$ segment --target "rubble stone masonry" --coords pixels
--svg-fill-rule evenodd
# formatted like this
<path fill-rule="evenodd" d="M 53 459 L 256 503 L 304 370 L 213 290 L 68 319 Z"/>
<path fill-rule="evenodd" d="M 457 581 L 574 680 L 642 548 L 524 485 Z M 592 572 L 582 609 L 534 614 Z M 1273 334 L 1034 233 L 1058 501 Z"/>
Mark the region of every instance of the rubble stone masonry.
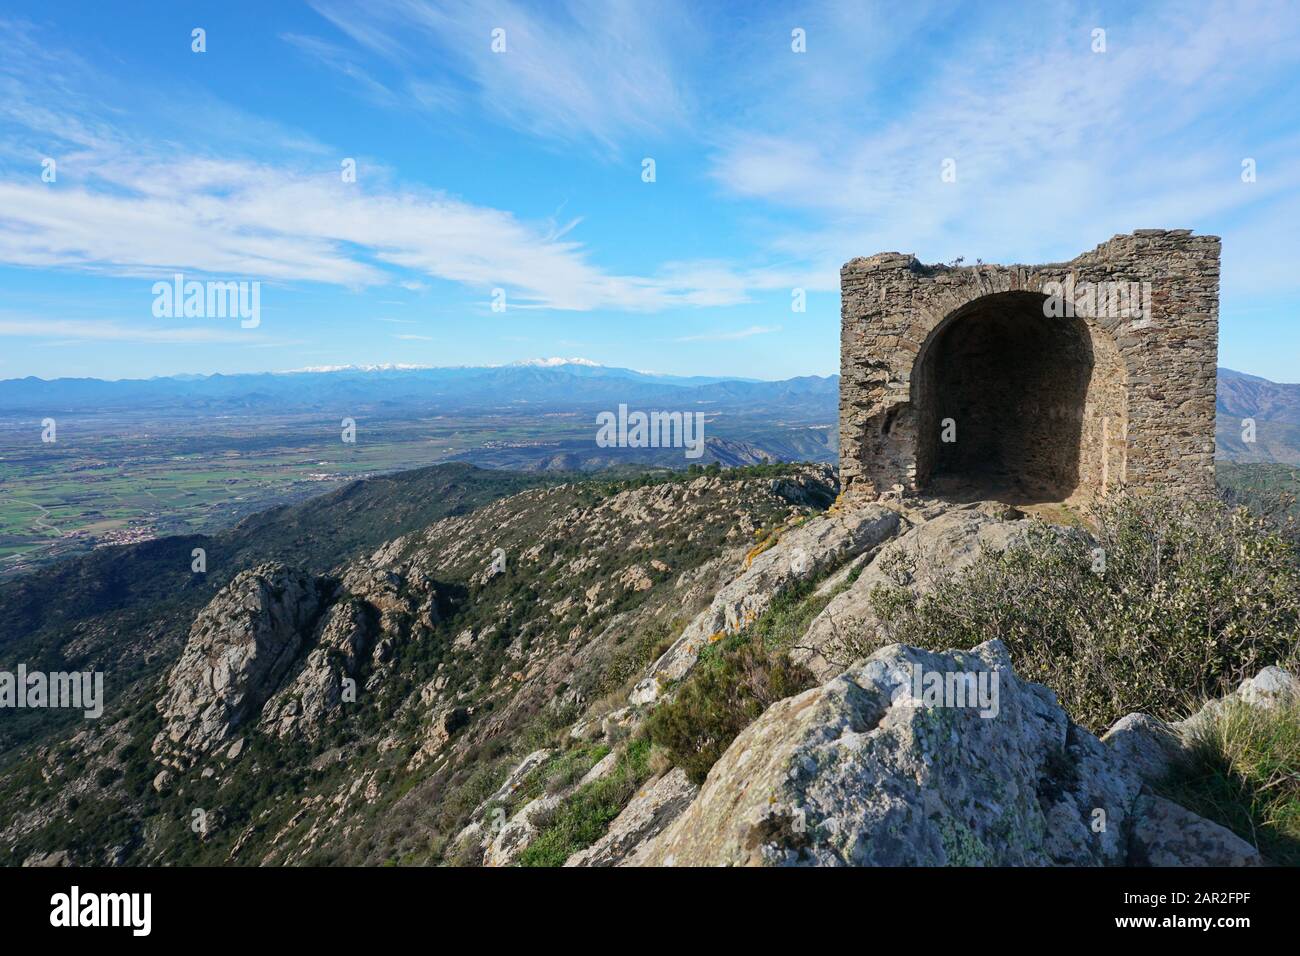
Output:
<path fill-rule="evenodd" d="M 841 479 L 846 494 L 877 496 L 892 491 L 939 493 L 944 481 L 986 482 L 1053 500 L 1086 498 L 1118 488 L 1167 489 L 1193 496 L 1212 493 L 1220 239 L 1186 231 L 1149 229 L 1115 237 L 1069 262 L 1040 265 L 922 265 L 912 254 L 886 253 L 851 260 L 842 267 L 840 434 Z"/>

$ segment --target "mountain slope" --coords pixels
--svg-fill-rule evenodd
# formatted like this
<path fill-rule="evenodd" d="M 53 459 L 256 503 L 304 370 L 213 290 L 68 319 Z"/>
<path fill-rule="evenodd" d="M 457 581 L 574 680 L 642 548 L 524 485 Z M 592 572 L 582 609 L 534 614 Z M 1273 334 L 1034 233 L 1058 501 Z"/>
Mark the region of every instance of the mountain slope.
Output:
<path fill-rule="evenodd" d="M 760 536 L 829 505 L 836 491 L 832 472 L 822 467 L 766 467 L 707 476 L 615 483 L 589 481 L 523 492 L 394 540 L 324 575 L 270 561 L 244 570 L 194 619 L 185 653 L 170 645 L 158 655 L 173 667 L 163 680 L 147 674 L 113 697 L 106 716 L 53 746 L 32 748 L 8 762 L 0 787 L 0 843 L 13 862 L 61 852 L 80 862 L 350 862 L 421 861 L 438 858 L 525 750 L 548 738 L 605 696 L 623 694 L 689 615 L 707 603 Z M 582 746 L 565 772 L 583 774 L 606 753 Z M 216 685 L 203 675 L 213 661 L 232 663 Z M 197 836 L 189 825 L 193 808 L 204 809 L 207 829 Z M 504 570 L 494 571 L 498 547 L 505 554 Z M 353 704 L 341 689 L 355 680 Z"/>
<path fill-rule="evenodd" d="M 1265 379 L 1219 367 L 1216 404 L 1216 457 L 1235 462 L 1278 462 L 1291 465 L 1300 464 L 1300 385 L 1275 383 Z M 1242 422 L 1246 419 L 1254 420 L 1254 441 L 1247 441 L 1248 433 Z"/>
<path fill-rule="evenodd" d="M 1077 622 L 1074 614 L 1042 614 L 1009 629 L 1005 645 L 963 643 L 1033 601 L 1071 600 L 1081 585 L 1122 595 L 1150 566 L 1151 534 L 1125 533 L 1103 582 L 1092 569 L 1093 537 L 1040 525 L 998 503 L 837 502 L 834 472 L 822 466 L 764 466 L 726 472 L 534 487 L 409 532 L 321 572 L 270 560 L 244 568 L 193 617 L 182 646 L 158 649 L 166 673 L 147 673 L 112 695 L 104 716 L 11 755 L 0 769 L 0 861 L 16 864 L 370 864 L 599 865 L 686 862 L 820 863 L 1257 864 L 1259 849 L 1148 788 L 1140 715 L 1124 717 L 1104 745 L 1077 723 L 1103 728 L 1145 693 L 1148 681 L 1109 681 L 1054 650 L 1042 657 L 1044 620 Z M 1204 671 L 1221 684 L 1251 666 L 1250 705 L 1291 685 L 1279 668 L 1253 668 L 1288 640 L 1296 614 L 1294 554 L 1263 536 L 1244 544 L 1217 534 L 1254 535 L 1245 523 L 1206 502 L 1175 520 L 1201 540 L 1163 560 L 1179 588 L 1179 565 L 1234 554 L 1243 563 L 1200 588 L 1227 634 L 1251 633 L 1252 642 L 1219 644 Z M 934 671 L 1002 672 L 1001 722 L 908 699 L 912 663 Z M 912 650 L 895 645 L 839 678 L 841 650 L 856 660 L 951 587 L 976 587 L 953 608 L 972 633 L 919 625 Z M 1176 589 L 1153 623 L 1115 616 L 1102 624 L 1148 629 L 1184 619 L 1180 640 L 1204 640 Z M 1280 573 L 1272 603 L 1237 601 L 1237 586 Z M 1068 549 L 1059 592 L 1045 597 L 1040 562 Z M 1085 646 L 1104 666 L 1131 666 L 1133 649 Z M 1154 660 L 1157 680 L 1186 675 L 1185 653 Z M 1090 825 L 1099 804 L 1116 826 L 1100 832 Z M 1165 718 L 1176 705 L 1166 688 L 1154 712 Z M 896 839 L 901 812 L 915 838 Z M 1044 676 L 1055 692 L 1011 674 Z M 935 642 L 970 650 L 935 654 Z M 946 572 L 978 572 L 946 584 Z M 1090 599 L 1092 609 L 1124 607 Z"/>
<path fill-rule="evenodd" d="M 342 561 L 401 534 L 449 515 L 466 513 L 494 499 L 561 480 L 558 476 L 514 474 L 454 463 L 359 481 L 302 503 L 270 509 L 215 535 L 170 536 L 138 544 L 102 548 L 0 584 L 0 668 L 12 669 L 20 660 L 33 669 L 107 669 L 109 690 L 126 688 L 139 674 L 162 665 L 177 652 L 196 613 L 241 570 L 268 561 L 288 561 L 320 575 Z M 58 712 L 16 712 L 3 724 L 0 752 L 22 740 Z M 206 574 L 192 572 L 195 548 L 206 551 Z"/>

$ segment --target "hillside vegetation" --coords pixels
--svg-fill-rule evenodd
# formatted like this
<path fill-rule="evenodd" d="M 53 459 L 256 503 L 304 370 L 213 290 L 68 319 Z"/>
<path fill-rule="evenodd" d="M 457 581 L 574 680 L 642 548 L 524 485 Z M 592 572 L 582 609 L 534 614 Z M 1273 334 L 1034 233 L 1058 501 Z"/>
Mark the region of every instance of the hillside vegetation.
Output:
<path fill-rule="evenodd" d="M 557 484 L 564 477 L 494 471 L 463 464 L 447 464 L 363 480 L 302 503 L 262 511 L 215 535 L 170 536 L 138 544 L 107 547 L 0 584 L 0 669 L 12 670 L 20 660 L 33 670 L 105 670 L 110 694 L 119 695 L 144 673 L 154 673 L 174 659 L 197 612 L 241 571 L 267 561 L 282 561 L 322 575 L 341 562 L 404 533 L 450 515 L 465 514 L 489 502 L 528 488 Z M 59 723 L 59 711 L 11 713 L 0 727 L 0 753 Z M 206 552 L 206 574 L 192 572 L 195 548 Z"/>
<path fill-rule="evenodd" d="M 1061 533 L 1044 523 L 1033 527 L 1025 540 L 1001 553 L 986 553 L 961 573 L 940 579 L 934 589 L 920 596 L 900 585 L 878 587 L 871 596 L 882 625 L 861 652 L 895 641 L 929 649 L 968 648 L 996 638 L 1008 645 L 1018 674 L 1051 687 L 1074 719 L 1100 734 L 1123 715 L 1137 711 L 1172 720 L 1205 698 L 1221 696 L 1268 664 L 1295 662 L 1300 631 L 1300 566 L 1295 549 L 1265 520 L 1214 501 L 1190 502 L 1158 497 L 1122 496 L 1094 508 L 1095 535 Z M 894 570 L 900 581 L 908 580 L 914 569 L 901 561 Z"/>
<path fill-rule="evenodd" d="M 128 864 L 422 864 L 555 866 L 583 858 L 618 863 L 685 809 L 720 763 L 736 771 L 735 741 L 809 687 L 823 694 L 838 670 L 817 654 L 826 621 L 859 659 L 891 641 L 943 652 L 1000 640 L 1021 679 L 1051 687 L 1073 721 L 1099 733 L 1133 710 L 1174 721 L 1272 663 L 1296 669 L 1300 628 L 1300 564 L 1272 498 L 1285 476 L 1231 475 L 1232 489 L 1253 487 L 1264 517 L 1231 504 L 1119 497 L 1091 515 L 1091 532 L 1036 523 L 1003 506 L 963 505 L 926 510 L 837 503 L 835 473 L 824 466 L 772 465 L 554 483 L 517 475 L 436 469 L 322 498 L 317 508 L 267 513 L 232 530 L 224 587 L 173 595 L 158 581 L 117 596 L 105 569 L 90 564 L 27 584 L 29 602 L 61 585 L 86 589 L 85 612 L 7 603 L 4 614 L 36 616 L 24 653 L 109 665 L 110 703 L 101 721 L 33 726 L 0 766 L 0 861 Z M 1203 735 L 1199 764 L 1165 786 L 1178 800 L 1284 861 L 1294 845 L 1296 760 L 1291 718 L 1249 715 Z M 147 570 L 159 558 L 136 549 L 122 555 Z M 116 627 L 131 619 L 146 630 L 120 637 Z"/>
<path fill-rule="evenodd" d="M 283 570 L 281 546 L 302 558 L 313 553 L 308 541 L 293 543 L 298 523 L 267 517 L 272 535 L 255 569 L 240 576 L 203 612 L 209 627 L 241 627 L 239 609 L 260 591 L 273 596 L 289 579 L 320 582 L 312 587 L 341 615 L 353 600 L 376 609 L 362 659 L 351 672 L 359 686 L 356 706 L 339 705 L 310 727 L 303 718 L 283 733 L 263 723 L 231 728 L 242 742 L 236 759 L 223 746 L 196 762 L 158 750 L 166 719 L 156 706 L 165 687 L 156 670 L 176 662 L 184 629 L 156 651 L 155 667 L 114 694 L 103 720 L 12 756 L 0 781 L 0 843 L 13 863 L 56 850 L 85 863 L 412 863 L 438 861 L 453 849 L 451 841 L 524 754 L 541 747 L 560 748 L 566 772 L 551 766 L 547 779 L 579 776 L 604 755 L 566 735 L 583 712 L 609 710 L 759 536 L 828 505 L 836 494 L 832 474 L 824 467 L 760 466 L 722 472 L 713 467 L 664 477 L 590 481 L 529 490 L 471 509 L 466 496 L 496 497 L 504 482 L 548 483 L 504 474 L 480 490 L 445 488 L 439 506 L 467 513 L 433 522 L 332 570 L 327 550 L 315 552 L 308 572 Z M 335 502 L 340 521 L 385 521 L 398 503 L 347 514 L 345 501 Z M 204 809 L 207 830 L 198 838 L 190 826 L 192 809 Z M 639 774 L 635 760 L 625 777 L 632 788 Z M 505 554 L 504 570 L 492 571 L 498 549 Z M 349 547 L 368 538 L 353 527 Z"/>

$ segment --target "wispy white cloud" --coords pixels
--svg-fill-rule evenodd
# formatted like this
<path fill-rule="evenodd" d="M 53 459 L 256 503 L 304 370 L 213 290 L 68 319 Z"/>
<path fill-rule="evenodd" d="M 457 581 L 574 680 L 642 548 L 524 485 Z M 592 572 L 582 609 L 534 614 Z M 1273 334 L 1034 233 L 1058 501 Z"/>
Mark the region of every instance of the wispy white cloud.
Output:
<path fill-rule="evenodd" d="M 751 326 L 742 330 L 705 333 L 680 337 L 672 340 L 679 343 L 696 342 L 709 342 L 742 340 L 759 335 L 770 334 L 782 331 L 780 326 Z"/>
<path fill-rule="evenodd" d="M 715 134 L 712 176 L 726 195 L 786 210 L 785 222 L 767 236 L 771 252 L 804 258 L 818 274 L 831 275 L 851 256 L 890 250 L 915 252 L 931 262 L 957 257 L 1026 262 L 1071 256 L 1116 233 L 1154 226 L 1228 229 L 1240 222 L 1242 235 L 1275 234 L 1261 223 L 1270 205 L 1294 194 L 1300 173 L 1294 123 L 1248 130 L 1235 119 L 1246 105 L 1270 101 L 1299 62 L 1300 21 L 1284 3 L 1242 2 L 1192 9 L 1179 4 L 1143 7 L 1106 17 L 1052 5 L 1025 8 L 1015 21 L 991 10 L 962 13 L 960 56 L 934 56 L 952 47 L 920 42 L 906 76 L 922 81 L 901 89 L 880 89 L 896 51 L 890 47 L 858 58 L 820 55 L 825 46 L 842 47 L 846 34 L 809 29 L 809 53 L 782 59 L 765 52 L 768 75 L 782 78 L 770 109 L 753 109 Z M 1258 154 L 1274 156 L 1269 176 L 1247 186 L 1239 178 L 1241 157 Z M 930 31 L 951 27 L 951 11 L 931 10 Z M 1092 51 L 1092 28 L 1107 28 L 1105 53 Z M 1207 131 L 1241 128 L 1240 140 L 1207 139 Z M 946 159 L 955 162 L 956 181 L 946 183 L 940 175 Z M 860 108 L 845 109 L 845 90 L 861 97 Z M 908 37 L 906 22 L 889 42 Z M 844 7 L 831 4 L 832 21 Z"/>
<path fill-rule="evenodd" d="M 175 136 L 120 128 L 123 114 L 92 95 L 100 78 L 78 59 L 39 46 L 29 26 L 0 23 L 7 56 L 0 67 L 0 220 L 0 263 L 136 276 L 182 271 L 359 288 L 393 284 L 420 293 L 433 281 L 457 283 L 483 297 L 502 287 L 513 310 L 654 310 L 738 306 L 768 291 L 837 289 L 839 264 L 852 256 L 897 248 L 928 259 L 1039 259 L 1070 256 L 1115 233 L 1145 226 L 1191 226 L 1216 218 L 1241 229 L 1240 247 L 1259 251 L 1224 284 L 1274 282 L 1292 253 L 1274 238 L 1294 221 L 1300 139 L 1265 129 L 1237 142 L 1206 142 L 1204 130 L 1227 128 L 1239 104 L 1273 94 L 1281 71 L 1296 67 L 1300 20 L 1278 3 L 1228 3 L 1194 11 L 1169 3 L 1111 17 L 1106 53 L 1090 50 L 1092 18 L 1058 5 L 1033 5 L 1012 22 L 998 6 L 955 12 L 944 2 L 895 7 L 834 2 L 780 11 L 759 9 L 724 34 L 708 7 L 587 0 L 532 6 L 500 0 L 377 0 L 362 12 L 337 0 L 313 0 L 330 40 L 303 32 L 283 35 L 294 50 L 358 85 L 364 96 L 395 108 L 480 110 L 534 136 L 616 154 L 668 130 L 707 145 L 718 216 L 742 219 L 744 237 L 724 249 L 761 254 L 607 269 L 585 239 L 583 214 L 536 221 L 384 175 L 345 185 L 331 152 L 309 138 L 225 111 L 237 143 L 275 141 L 276 159 L 236 152 L 209 157 L 178 149 Z M 33 162 L 51 142 L 61 146 L 59 183 L 41 184 Z M 1246 186 L 1237 176 L 1241 155 L 1261 156 L 1260 182 Z M 808 53 L 791 53 L 788 34 L 794 24 L 808 29 Z M 495 27 L 506 30 L 507 53 L 490 51 Z M 955 160 L 957 182 L 943 183 L 940 163 Z"/>
<path fill-rule="evenodd" d="M 67 339 L 83 341 L 109 341 L 160 344 L 189 344 L 212 343 L 251 344 L 255 338 L 248 332 L 238 328 L 204 327 L 169 327 L 165 326 L 139 327 L 126 326 L 113 321 L 28 318 L 0 318 L 0 337 L 39 339 Z"/>
<path fill-rule="evenodd" d="M 581 217 L 535 223 L 431 189 L 395 184 L 384 174 L 360 183 L 343 183 L 337 163 L 309 140 L 299 152 L 292 130 L 250 138 L 272 140 L 293 159 L 271 161 L 237 153 L 213 156 L 177 151 L 175 143 L 104 122 L 114 110 L 87 106 L 97 75 L 83 63 L 58 74 L 58 109 L 41 107 L 47 61 L 57 55 L 30 42 L 28 31 L 0 22 L 0 40 L 15 35 L 22 55 L 5 66 L 4 84 L 14 95 L 0 103 L 0 124 L 32 143 L 62 143 L 57 182 L 43 183 L 32 153 L 22 174 L 0 162 L 0 262 L 35 268 L 76 269 L 110 275 L 150 277 L 177 271 L 285 282 L 317 282 L 352 288 L 391 284 L 419 292 L 433 279 L 461 284 L 486 297 L 496 288 L 504 289 L 512 309 L 647 311 L 744 303 L 763 280 L 717 264 L 674 263 L 644 275 L 613 273 L 597 264 L 576 233 Z M 576 133 L 578 117 L 610 110 L 611 124 L 653 122 L 659 112 L 637 96 L 659 97 L 653 69 L 633 83 L 637 57 L 615 66 L 607 50 L 589 64 L 582 59 L 605 39 L 635 34 L 633 7 L 614 5 L 569 10 L 596 32 L 575 31 L 592 48 L 554 52 L 564 35 L 561 25 L 506 5 L 497 10 L 510 32 L 513 79 L 483 79 L 485 95 L 493 95 L 494 83 L 530 85 L 530 71 L 556 70 L 555 55 L 568 63 L 548 80 L 573 95 L 565 106 L 548 93 L 533 91 L 552 110 L 542 122 Z M 476 24 L 468 5 L 434 10 L 422 4 L 388 4 L 370 27 L 350 25 L 349 34 L 379 53 L 398 55 L 374 32 L 384 25 L 397 31 L 401 14 L 413 16 L 425 30 L 444 29 L 466 41 Z M 336 68 L 349 69 L 352 60 L 336 45 L 293 34 L 289 42 Z M 235 130 L 257 129 L 256 123 L 218 112 Z M 596 89 L 602 64 L 612 71 L 611 89 Z"/>
<path fill-rule="evenodd" d="M 285 33 L 279 37 L 306 58 L 342 75 L 359 88 L 365 98 L 378 105 L 388 108 L 398 108 L 406 102 L 403 97 L 372 76 L 347 49 L 318 37 L 291 33 Z"/>
<path fill-rule="evenodd" d="M 656 276 L 614 275 L 594 264 L 584 246 L 573 239 L 557 240 L 511 214 L 426 190 L 367 192 L 332 175 L 291 172 L 279 167 L 194 160 L 148 166 L 138 162 L 129 181 L 121 169 L 104 170 L 129 191 L 112 193 L 74 185 L 0 181 L 0 262 L 41 268 L 75 268 L 125 276 L 155 276 L 180 270 L 230 277 L 319 282 L 351 287 L 394 283 L 407 271 L 462 284 L 487 294 L 494 288 L 505 289 L 510 306 L 584 311 L 599 308 L 646 312 L 669 307 L 731 304 L 747 301 L 750 284 L 740 275 L 675 265 Z"/>
<path fill-rule="evenodd" d="M 414 106 L 444 108 L 457 93 L 510 125 L 533 134 L 568 141 L 594 141 L 613 151 L 627 137 L 641 137 L 680 125 L 689 113 L 688 98 L 675 66 L 685 49 L 699 45 L 707 35 L 690 6 L 674 0 L 648 4 L 627 0 L 570 0 L 530 6 L 505 0 L 375 0 L 362 8 L 332 0 L 314 0 L 313 7 L 343 33 L 402 72 Z M 321 57 L 345 73 L 347 60 L 331 51 Z M 493 52 L 493 30 L 503 30 L 505 52 Z M 420 91 L 433 90 L 431 103 Z"/>

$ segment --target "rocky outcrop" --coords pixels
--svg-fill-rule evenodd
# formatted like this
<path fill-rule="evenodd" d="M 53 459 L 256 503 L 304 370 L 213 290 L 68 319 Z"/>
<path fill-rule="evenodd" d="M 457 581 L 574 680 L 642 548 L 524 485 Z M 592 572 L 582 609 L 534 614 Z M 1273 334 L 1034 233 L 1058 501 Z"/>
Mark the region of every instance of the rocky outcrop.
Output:
<path fill-rule="evenodd" d="M 486 866 L 495 867 L 513 865 L 538 836 L 544 819 L 581 789 L 614 773 L 619 763 L 620 751 L 612 750 L 595 763 L 576 781 L 530 800 L 507 818 L 505 806 L 512 802 L 523 786 L 555 753 L 551 749 L 540 749 L 525 756 L 496 791 L 477 806 L 473 813 L 474 820 L 457 835 L 454 842 L 461 850 Z"/>
<path fill-rule="evenodd" d="M 331 606 L 326 612 L 316 645 L 309 653 L 302 668 L 290 683 L 272 697 L 263 709 L 260 723 L 263 730 L 281 737 L 298 734 L 314 739 L 327 721 L 344 703 L 356 701 L 356 683 L 363 663 L 368 661 L 376 631 L 367 607 L 361 601 L 349 600 Z"/>
<path fill-rule="evenodd" d="M 1114 751 L 1070 721 L 1048 688 L 1016 678 L 1002 643 L 993 640 L 970 651 L 936 654 L 896 644 L 880 650 L 858 667 L 820 687 L 775 704 L 737 738 L 710 773 L 696 801 L 637 858 L 647 865 L 1123 865 L 1132 858 L 1223 865 L 1258 860 L 1253 849 L 1227 830 L 1203 819 L 1188 820 L 1144 794 L 1141 776 Z"/>
<path fill-rule="evenodd" d="M 1196 733 L 1200 728 L 1216 719 L 1232 706 L 1240 704 L 1263 709 L 1271 709 L 1300 700 L 1300 680 L 1281 667 L 1269 665 L 1253 677 L 1243 680 L 1234 692 L 1224 697 L 1206 702 L 1195 714 L 1185 720 L 1171 725 L 1182 737 L 1186 738 Z"/>
<path fill-rule="evenodd" d="M 561 799 L 559 795 L 545 795 L 527 803 L 510 818 L 505 815 L 504 806 L 510 803 L 528 779 L 555 754 L 555 750 L 543 748 L 526 754 L 496 790 L 477 805 L 472 814 L 472 820 L 456 837 L 454 842 L 466 850 L 472 850 L 473 859 L 485 866 L 508 866 L 535 838 L 538 831 L 533 819 L 534 814 L 544 813 L 558 805 Z M 495 812 L 488 819 L 479 819 L 491 807 Z"/>
<path fill-rule="evenodd" d="M 547 761 L 555 752 L 550 749 L 544 748 L 528 753 L 507 776 L 500 787 L 478 805 L 473 813 L 477 817 L 488 805 L 509 802 L 518 791 L 530 774 Z"/>
<path fill-rule="evenodd" d="M 709 641 L 740 630 L 760 616 L 780 594 L 798 581 L 812 578 L 880 544 L 896 532 L 900 521 L 897 512 L 880 505 L 865 505 L 846 512 L 835 512 L 817 516 L 783 533 L 775 545 L 750 558 L 742 572 L 718 592 L 708 608 L 693 619 L 672 646 L 653 664 L 648 675 L 637 684 L 630 698 L 633 704 L 647 704 L 657 699 L 664 685 L 686 676 Z"/>
<path fill-rule="evenodd" d="M 772 479 L 769 486 L 771 493 L 795 504 L 814 509 L 823 509 L 830 505 L 834 498 L 834 492 L 828 489 L 838 486 L 838 479 L 832 468 L 824 466 L 817 470 L 807 468 L 804 473 Z"/>
<path fill-rule="evenodd" d="M 347 592 L 362 599 L 376 609 L 379 616 L 378 629 L 389 635 L 401 634 L 413 623 L 431 629 L 440 618 L 437 603 L 437 587 L 433 579 L 426 574 L 417 570 L 405 575 L 388 568 L 374 566 L 371 561 L 363 560 L 349 567 L 345 572 L 342 583 Z"/>
<path fill-rule="evenodd" d="M 614 737 L 620 738 L 628 736 L 644 718 L 643 712 L 634 706 L 627 706 L 599 715 L 595 715 L 582 719 L 571 727 L 569 734 L 572 739 L 589 741 Z"/>
<path fill-rule="evenodd" d="M 1032 522 L 1007 506 L 991 502 L 983 502 L 941 510 L 937 515 L 913 514 L 915 525 L 882 548 L 848 589 L 835 596 L 813 622 L 791 656 L 823 681 L 852 664 L 875 631 L 876 620 L 870 601 L 872 590 L 881 585 L 905 585 L 918 594 L 931 590 L 944 575 L 960 572 L 986 551 L 1004 551 L 1024 535 Z M 904 579 L 898 579 L 901 568 L 907 569 Z"/>
<path fill-rule="evenodd" d="M 635 866 L 637 852 L 662 831 L 686 809 L 698 793 L 699 788 L 688 780 L 683 770 L 675 768 L 636 795 L 611 824 L 604 836 L 591 846 L 574 854 L 564 864 L 568 867 L 594 867 L 619 865 L 626 861 Z"/>
<path fill-rule="evenodd" d="M 1145 782 L 1155 784 L 1163 780 L 1174 766 L 1185 754 L 1185 745 L 1175 730 L 1164 722 L 1145 714 L 1130 714 L 1115 723 L 1101 739 L 1134 769 Z"/>
<path fill-rule="evenodd" d="M 279 564 L 267 564 L 239 574 L 197 616 L 182 654 L 167 676 L 166 691 L 157 705 L 165 724 L 152 748 L 162 762 L 181 768 L 229 742 L 235 730 L 256 717 L 295 661 L 314 626 L 327 590 L 327 581 Z"/>
<path fill-rule="evenodd" d="M 630 800 L 596 842 L 565 861 L 572 867 L 677 863 L 827 864 L 922 863 L 1251 863 L 1259 858 L 1244 842 L 1165 798 L 1148 783 L 1187 747 L 1182 727 L 1131 714 L 1100 742 L 1072 725 L 1046 690 L 1015 679 L 996 644 L 965 654 L 928 655 L 896 648 L 824 677 L 825 686 L 774 706 L 736 740 L 701 789 L 676 768 L 633 789 L 624 747 L 650 715 L 645 705 L 624 706 L 629 686 L 656 669 L 655 693 L 689 670 L 700 645 L 685 641 L 661 658 L 662 640 L 689 632 L 705 640 L 742 628 L 793 589 L 807 609 L 805 584 L 838 609 L 858 607 L 874 582 L 918 589 L 1015 540 L 1029 524 L 1003 506 L 949 504 L 908 497 L 805 515 L 833 490 L 814 473 L 794 481 L 711 475 L 615 492 L 546 488 L 443 521 L 338 568 L 339 585 L 273 564 L 239 576 L 200 616 L 161 696 L 157 765 L 138 754 L 139 715 L 87 728 L 61 748 L 39 752 L 30 803 L 0 835 L 26 861 L 72 846 L 78 862 L 172 863 L 173 846 L 156 822 L 190 812 L 200 775 L 232 800 L 250 797 L 228 839 L 195 843 L 205 862 L 296 864 L 322 860 L 514 865 L 539 853 L 538 837 L 578 816 L 574 794 L 611 771 L 596 796 Z M 906 663 L 1000 675 L 998 716 L 983 719 L 959 708 L 917 705 L 906 692 Z M 65 835 L 73 801 L 132 803 L 140 843 L 97 845 L 92 834 Z M 310 767 L 310 785 L 263 798 L 276 750 L 302 740 L 283 754 Z M 1243 699 L 1270 701 L 1287 681 L 1265 671 L 1237 693 Z M 508 554 L 507 572 L 474 583 L 498 546 Z M 356 680 L 367 715 L 348 705 L 349 680 Z M 346 733 L 317 734 L 336 719 Z"/>
<path fill-rule="evenodd" d="M 469 722 L 471 712 L 469 708 L 457 706 L 451 703 L 443 703 L 435 708 L 429 716 L 419 748 L 408 764 L 408 770 L 416 770 L 429 759 L 439 754 L 452 739 L 455 734 Z"/>
<path fill-rule="evenodd" d="M 47 868 L 66 867 L 74 866 L 75 862 L 71 854 L 65 849 L 46 853 L 42 852 L 35 853 L 26 858 L 21 865 L 25 867 Z"/>

